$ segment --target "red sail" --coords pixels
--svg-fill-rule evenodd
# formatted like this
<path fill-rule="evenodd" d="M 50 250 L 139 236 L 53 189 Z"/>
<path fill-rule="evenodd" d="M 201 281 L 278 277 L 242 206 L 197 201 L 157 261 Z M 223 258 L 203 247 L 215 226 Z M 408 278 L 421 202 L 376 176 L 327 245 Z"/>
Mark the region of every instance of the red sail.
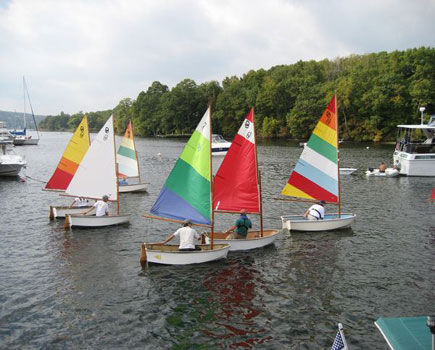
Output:
<path fill-rule="evenodd" d="M 260 213 L 257 165 L 255 138 L 254 114 L 252 109 L 245 119 L 233 141 L 215 177 L 214 196 L 214 210 L 238 212 L 243 209 L 251 213 Z"/>
<path fill-rule="evenodd" d="M 435 201 L 435 187 L 434 187 L 432 192 L 431 199 L 433 201 Z"/>

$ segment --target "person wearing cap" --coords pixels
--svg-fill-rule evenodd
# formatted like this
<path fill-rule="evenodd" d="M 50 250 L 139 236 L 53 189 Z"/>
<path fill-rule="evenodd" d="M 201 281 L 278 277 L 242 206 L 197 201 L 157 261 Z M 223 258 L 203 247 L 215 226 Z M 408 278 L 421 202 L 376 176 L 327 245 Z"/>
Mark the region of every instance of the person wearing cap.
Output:
<path fill-rule="evenodd" d="M 110 198 L 106 195 L 104 195 L 101 200 L 96 201 L 93 205 L 88 211 L 83 214 L 86 215 L 95 208 L 96 210 L 96 216 L 105 216 L 109 215 L 109 208 L 107 203 L 109 199 Z"/>
<path fill-rule="evenodd" d="M 198 232 L 191 227 L 192 223 L 189 219 L 183 220 L 183 227 L 179 229 L 165 240 L 162 244 L 165 244 L 170 241 L 175 237 L 179 237 L 180 242 L 179 247 L 179 251 L 189 251 L 202 250 L 194 245 L 194 239 L 200 239 L 202 236 L 197 233 Z"/>
<path fill-rule="evenodd" d="M 325 213 L 324 205 L 325 207 L 326 202 L 323 200 L 316 204 L 312 205 L 304 214 L 303 216 L 304 218 L 308 218 L 308 220 L 323 220 Z"/>
<path fill-rule="evenodd" d="M 240 212 L 240 216 L 236 221 L 234 226 L 233 226 L 224 233 L 228 233 L 232 231 L 234 231 L 228 237 L 227 235 L 227 239 L 246 239 L 248 232 L 249 228 L 252 228 L 252 224 L 251 220 L 247 217 L 246 212 L 243 208 Z"/>

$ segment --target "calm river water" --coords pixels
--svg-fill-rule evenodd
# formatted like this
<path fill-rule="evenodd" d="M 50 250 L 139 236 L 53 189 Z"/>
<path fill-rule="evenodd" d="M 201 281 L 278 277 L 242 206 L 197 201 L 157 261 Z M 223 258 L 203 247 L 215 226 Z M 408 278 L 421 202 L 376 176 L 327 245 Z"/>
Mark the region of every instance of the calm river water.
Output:
<path fill-rule="evenodd" d="M 387 345 L 373 323 L 380 316 L 409 316 L 435 314 L 435 206 L 428 203 L 435 178 L 365 178 L 364 170 L 385 160 L 391 166 L 393 146 L 343 145 L 341 149 L 342 166 L 360 168 L 355 176 L 342 176 L 343 210 L 357 213 L 357 220 L 349 230 L 315 234 L 282 234 L 273 246 L 247 253 L 230 253 L 228 260 L 197 266 L 151 266 L 142 270 L 139 264 L 140 242 L 160 240 L 177 229 L 179 225 L 144 219 L 142 215 L 148 213 L 184 145 L 182 140 L 136 139 L 143 179 L 151 183 L 148 194 L 122 195 L 121 210 L 132 214 L 131 225 L 95 230 L 63 230 L 63 221 L 49 222 L 48 206 L 72 202 L 55 194 L 41 191 L 42 181 L 47 181 L 54 170 L 70 137 L 71 133 L 43 133 L 39 146 L 16 148 L 27 160 L 27 182 L 0 179 L 0 349 L 62 349 L 73 348 L 118 349 L 327 349 L 331 347 L 339 322 L 343 323 L 347 339 L 352 349 L 386 349 Z M 264 228 L 281 228 L 280 215 L 303 212 L 306 206 L 276 200 L 302 150 L 293 143 L 265 143 L 259 146 L 259 163 L 263 176 Z M 217 228 L 228 228 L 237 217 L 219 214 Z M 326 206 L 332 212 L 336 207 Z"/>

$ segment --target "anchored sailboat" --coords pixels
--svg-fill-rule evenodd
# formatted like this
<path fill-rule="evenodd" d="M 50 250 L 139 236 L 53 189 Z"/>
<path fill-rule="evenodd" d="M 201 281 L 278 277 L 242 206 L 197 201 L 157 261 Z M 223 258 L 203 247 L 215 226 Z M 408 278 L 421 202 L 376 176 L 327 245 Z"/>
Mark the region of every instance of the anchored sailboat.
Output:
<path fill-rule="evenodd" d="M 241 209 L 251 214 L 255 214 L 260 216 L 260 231 L 249 231 L 246 239 L 228 239 L 228 233 L 220 232 L 215 232 L 214 237 L 216 243 L 231 243 L 230 251 L 256 249 L 273 243 L 278 233 L 278 230 L 263 230 L 261 188 L 261 175 L 258 169 L 254 116 L 254 112 L 252 108 L 250 112 L 244 120 L 229 149 L 215 177 L 214 198 L 213 205 L 214 209 L 214 213 L 240 213 Z"/>
<path fill-rule="evenodd" d="M 90 144 L 88 121 L 87 115 L 85 115 L 72 136 L 58 164 L 56 169 L 43 190 L 64 192 L 68 187 L 82 160 L 89 148 Z M 50 218 L 51 220 L 57 217 L 65 217 L 65 214 L 74 214 L 83 213 L 90 208 L 88 207 L 79 207 L 59 206 L 50 206 Z"/>
<path fill-rule="evenodd" d="M 117 201 L 117 215 L 100 216 L 82 215 L 75 215 L 65 214 L 65 227 L 77 226 L 88 227 L 100 227 L 120 224 L 129 222 L 130 215 L 119 215 L 119 208 L 118 183 L 117 177 L 114 128 L 113 121 L 113 116 L 111 116 L 99 132 L 83 158 L 74 176 L 68 186 L 65 192 L 68 196 L 81 197 L 98 200 L 107 195 L 110 201 Z"/>
<path fill-rule="evenodd" d="M 307 231 L 319 231 L 332 230 L 349 227 L 357 215 L 350 213 L 341 213 L 340 172 L 339 162 L 338 135 L 338 125 L 336 95 L 334 95 L 316 126 L 291 175 L 281 194 L 287 196 L 301 198 L 305 201 L 322 200 L 334 204 L 338 204 L 339 213 L 327 214 L 322 220 L 309 221 L 301 215 L 294 215 L 282 216 L 282 226 L 288 230 Z"/>
<path fill-rule="evenodd" d="M 199 245 L 201 250 L 193 251 L 179 251 L 177 246 L 160 243 L 143 243 L 141 253 L 140 261 L 143 266 L 147 262 L 162 264 L 181 265 L 202 263 L 221 259 L 226 257 L 230 246 L 229 244 L 214 244 L 213 231 L 214 227 L 211 204 L 212 200 L 212 181 L 211 142 L 211 108 L 209 107 L 188 142 L 167 179 L 156 201 L 151 209 L 151 213 L 158 216 L 144 216 L 165 221 L 180 222 L 189 218 L 193 223 L 200 226 L 211 227 L 211 245 Z"/>
<path fill-rule="evenodd" d="M 117 152 L 118 171 L 119 187 L 119 193 L 134 192 L 139 192 L 146 191 L 147 187 L 147 183 L 141 183 L 141 179 L 138 158 L 131 121 L 129 121 L 126 131 Z M 139 182 L 131 184 L 129 183 L 122 183 L 137 178 Z"/>
<path fill-rule="evenodd" d="M 24 109 L 23 113 L 23 117 L 24 123 L 23 130 L 21 131 L 13 130 L 15 131 L 10 131 L 13 136 L 14 134 L 14 139 L 13 141 L 14 145 L 18 146 L 23 145 L 37 145 L 39 141 L 39 134 L 32 106 L 26 83 L 24 76 L 23 77 Z M 27 135 L 26 120 L 26 94 L 30 106 L 34 124 L 37 134 L 37 138 L 32 138 L 32 135 Z"/>

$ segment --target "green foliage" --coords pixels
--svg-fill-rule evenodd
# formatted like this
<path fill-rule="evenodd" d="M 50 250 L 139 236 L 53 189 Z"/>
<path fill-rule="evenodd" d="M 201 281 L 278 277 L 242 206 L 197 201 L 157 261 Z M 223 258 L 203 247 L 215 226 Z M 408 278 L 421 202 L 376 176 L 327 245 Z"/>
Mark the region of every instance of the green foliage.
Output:
<path fill-rule="evenodd" d="M 435 112 L 435 49 L 422 47 L 404 51 L 384 52 L 361 55 L 353 55 L 333 60 L 298 62 L 294 64 L 276 66 L 269 69 L 252 70 L 240 77 L 235 76 L 227 77 L 221 83 L 213 81 L 197 85 L 192 79 L 184 79 L 171 89 L 156 80 L 146 91 L 140 92 L 135 100 L 124 99 L 113 109 L 117 133 L 123 133 L 129 119 L 132 119 L 136 135 L 149 136 L 175 134 L 191 134 L 209 104 L 212 104 L 213 132 L 232 137 L 237 131 L 241 122 L 251 107 L 255 107 L 255 117 L 258 135 L 267 138 L 279 137 L 308 138 L 335 90 L 338 100 L 340 137 L 357 141 L 378 141 L 395 139 L 397 124 L 420 123 L 419 106 L 426 106 L 426 117 Z M 62 113 L 57 116 L 48 116 L 39 127 L 51 130 L 75 129 L 84 114 L 80 112 L 71 116 Z M 99 130 L 112 111 L 89 112 L 90 127 L 94 131 Z"/>

